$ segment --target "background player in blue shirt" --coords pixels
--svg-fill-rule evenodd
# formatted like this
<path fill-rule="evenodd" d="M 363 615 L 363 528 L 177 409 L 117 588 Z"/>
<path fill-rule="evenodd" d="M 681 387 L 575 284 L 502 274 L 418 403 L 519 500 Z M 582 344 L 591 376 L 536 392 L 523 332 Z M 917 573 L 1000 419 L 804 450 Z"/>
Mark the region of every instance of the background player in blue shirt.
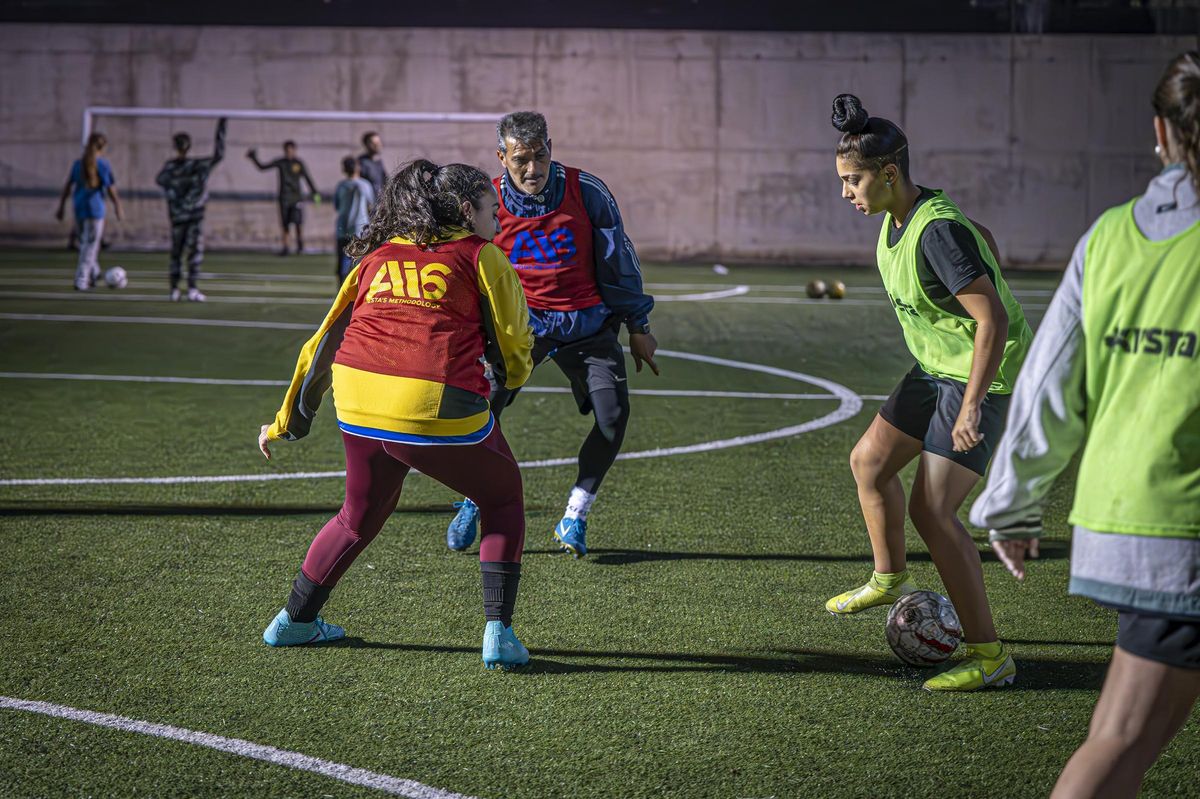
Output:
<path fill-rule="evenodd" d="M 111 200 L 118 220 L 122 219 L 122 208 L 115 186 L 115 178 L 109 162 L 101 157 L 107 145 L 107 138 L 102 133 L 93 133 L 89 137 L 81 158 L 74 161 L 60 198 L 55 218 L 63 220 L 66 198 L 71 195 L 79 239 L 79 254 L 75 284 L 76 290 L 87 291 L 93 287 L 101 271 L 98 260 L 104 228 L 106 209 L 106 197 Z"/>

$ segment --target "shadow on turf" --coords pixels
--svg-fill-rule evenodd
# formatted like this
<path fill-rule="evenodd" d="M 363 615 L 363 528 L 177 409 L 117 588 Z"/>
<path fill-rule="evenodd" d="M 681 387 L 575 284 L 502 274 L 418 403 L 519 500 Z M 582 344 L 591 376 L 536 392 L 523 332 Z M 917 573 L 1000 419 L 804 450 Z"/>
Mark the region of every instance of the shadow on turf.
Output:
<path fill-rule="evenodd" d="M 216 516 L 279 516 L 312 514 L 333 515 L 340 510 L 342 504 L 283 504 L 279 505 L 187 504 L 132 504 L 110 503 L 99 504 L 30 503 L 26 504 L 7 504 L 0 507 L 0 517 L 27 516 L 109 516 L 189 516 L 193 515 Z M 444 504 L 401 506 L 394 512 L 400 514 L 441 514 L 450 518 L 453 509 Z"/>
<path fill-rule="evenodd" d="M 920 682 L 937 671 L 908 668 L 891 657 L 799 649 L 774 649 L 785 656 L 586 650 L 532 648 L 531 663 L 513 673 L 530 675 L 617 672 L 823 673 L 859 675 Z M 1018 680 L 1010 690 L 1094 690 L 1101 687 L 1107 664 L 1088 661 L 1050 659 L 1039 657 L 1020 657 L 1018 652 Z M 478 654 L 478 647 L 380 642 L 351 637 L 328 645 L 333 648 L 374 649 L 445 654 Z"/>
<path fill-rule="evenodd" d="M 825 562 L 866 562 L 872 560 L 869 554 L 838 555 L 830 554 L 679 552 L 648 550 L 592 548 L 586 559 L 597 564 L 609 566 L 661 561 L 699 560 Z M 1039 560 L 1061 560 L 1069 557 L 1069 545 L 1065 542 L 1047 541 L 1042 543 Z M 907 554 L 908 561 L 926 563 L 932 561 L 928 552 L 911 552 Z M 525 549 L 524 555 L 561 555 L 560 551 L 556 549 Z M 982 560 L 986 562 L 998 560 L 991 551 L 981 549 L 980 554 Z"/>

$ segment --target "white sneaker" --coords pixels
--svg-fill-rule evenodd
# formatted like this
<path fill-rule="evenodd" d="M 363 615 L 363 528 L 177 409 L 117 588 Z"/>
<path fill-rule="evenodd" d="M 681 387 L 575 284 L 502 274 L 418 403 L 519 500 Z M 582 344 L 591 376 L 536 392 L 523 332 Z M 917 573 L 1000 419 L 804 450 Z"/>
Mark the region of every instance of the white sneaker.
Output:
<path fill-rule="evenodd" d="M 195 302 L 202 302 L 206 301 L 206 296 L 196 288 L 189 288 L 188 290 L 187 297 L 188 301 Z"/>
<path fill-rule="evenodd" d="M 174 302 L 178 302 L 181 298 L 181 291 L 177 288 L 171 288 L 169 295 L 169 301 Z"/>

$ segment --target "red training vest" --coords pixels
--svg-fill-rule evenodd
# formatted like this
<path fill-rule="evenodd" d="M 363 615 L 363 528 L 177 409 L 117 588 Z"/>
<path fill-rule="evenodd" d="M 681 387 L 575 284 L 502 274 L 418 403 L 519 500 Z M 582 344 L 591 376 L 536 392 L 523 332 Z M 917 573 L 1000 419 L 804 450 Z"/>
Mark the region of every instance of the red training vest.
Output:
<path fill-rule="evenodd" d="M 387 243 L 366 255 L 360 265 L 359 288 L 347 330 L 333 362 L 374 373 L 421 379 L 452 386 L 486 397 L 490 390 L 479 359 L 484 355 L 485 338 L 478 280 L 479 253 L 488 241 L 473 235 L 455 241 L 436 243 L 423 248 L 410 244 Z"/>
<path fill-rule="evenodd" d="M 498 216 L 502 230 L 492 241 L 505 252 L 516 271 L 530 308 L 559 311 L 574 311 L 603 303 L 596 283 L 593 253 L 593 228 L 582 200 L 578 169 L 565 167 L 566 183 L 563 201 L 557 209 L 546 215 L 534 217 L 513 216 L 501 202 Z M 498 193 L 502 193 L 501 180 L 497 178 L 493 181 Z"/>

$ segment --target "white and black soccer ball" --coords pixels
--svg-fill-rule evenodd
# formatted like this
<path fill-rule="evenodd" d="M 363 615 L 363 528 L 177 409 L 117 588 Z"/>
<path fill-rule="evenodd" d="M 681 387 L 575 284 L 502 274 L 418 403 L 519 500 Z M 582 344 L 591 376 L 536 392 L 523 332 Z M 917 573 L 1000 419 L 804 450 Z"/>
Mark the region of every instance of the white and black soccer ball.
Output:
<path fill-rule="evenodd" d="M 953 606 L 946 597 L 931 591 L 917 591 L 900 597 L 890 608 L 886 625 L 886 638 L 893 652 L 904 662 L 916 666 L 932 666 L 947 660 L 956 650 L 962 638 L 961 624 Z"/>
<path fill-rule="evenodd" d="M 121 266 L 113 266 L 105 271 L 104 276 L 104 282 L 109 288 L 116 289 L 122 289 L 126 287 L 128 282 L 128 277 L 126 272 Z"/>

